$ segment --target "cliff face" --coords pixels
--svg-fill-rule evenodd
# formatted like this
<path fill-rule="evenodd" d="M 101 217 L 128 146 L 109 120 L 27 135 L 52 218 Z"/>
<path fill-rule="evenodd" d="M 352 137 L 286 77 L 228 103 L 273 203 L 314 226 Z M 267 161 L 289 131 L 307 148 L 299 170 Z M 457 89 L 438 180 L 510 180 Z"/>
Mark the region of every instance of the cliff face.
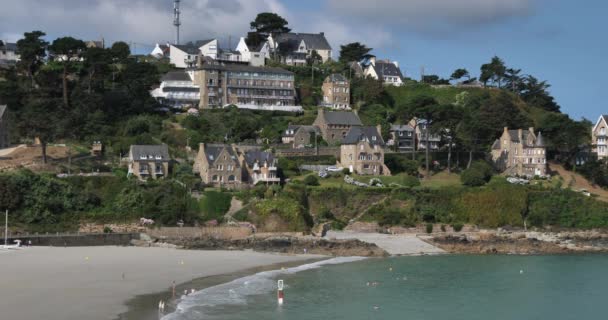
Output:
<path fill-rule="evenodd" d="M 576 253 L 599 252 L 608 252 L 608 233 L 589 231 L 577 231 L 575 232 L 547 233 L 529 232 L 516 232 L 512 233 L 490 232 L 455 235 L 441 235 L 433 237 L 431 242 L 441 248 L 451 253 L 480 254 L 561 254 Z"/>
<path fill-rule="evenodd" d="M 215 250 L 244 250 L 248 249 L 263 252 L 275 252 L 289 254 L 301 254 L 305 252 L 312 254 L 317 254 L 335 256 L 356 256 L 377 257 L 388 256 L 386 252 L 375 245 L 356 240 L 329 240 L 314 238 L 304 238 L 289 236 L 278 236 L 263 238 L 250 237 L 246 239 L 234 240 L 226 240 L 211 238 L 179 239 L 166 239 L 166 242 L 188 249 Z"/>

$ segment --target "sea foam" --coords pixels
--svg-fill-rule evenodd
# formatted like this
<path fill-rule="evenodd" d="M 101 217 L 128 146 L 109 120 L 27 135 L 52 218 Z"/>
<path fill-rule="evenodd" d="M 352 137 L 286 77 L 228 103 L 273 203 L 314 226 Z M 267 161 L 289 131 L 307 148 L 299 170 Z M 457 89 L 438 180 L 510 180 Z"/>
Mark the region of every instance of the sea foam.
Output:
<path fill-rule="evenodd" d="M 332 265 L 359 261 L 367 258 L 362 257 L 338 257 L 285 269 L 266 271 L 236 279 L 232 281 L 222 284 L 203 289 L 187 296 L 182 296 L 178 303 L 174 312 L 163 317 L 162 320 L 173 320 L 200 319 L 205 308 L 209 308 L 220 305 L 243 305 L 247 303 L 247 297 L 253 295 L 264 294 L 276 290 L 276 278 L 281 275 L 288 274 L 292 274 L 308 270 L 320 268 L 325 265 Z"/>

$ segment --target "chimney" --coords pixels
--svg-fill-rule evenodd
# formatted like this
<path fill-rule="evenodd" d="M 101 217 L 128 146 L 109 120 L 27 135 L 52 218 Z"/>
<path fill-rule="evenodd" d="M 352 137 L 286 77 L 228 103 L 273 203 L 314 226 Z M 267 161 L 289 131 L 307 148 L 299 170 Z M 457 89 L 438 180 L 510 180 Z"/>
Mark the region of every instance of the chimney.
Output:
<path fill-rule="evenodd" d="M 529 132 L 533 134 L 534 134 L 534 127 L 529 127 Z"/>
<path fill-rule="evenodd" d="M 376 127 L 377 130 L 379 135 L 382 135 L 382 129 L 381 124 L 378 124 Z"/>
<path fill-rule="evenodd" d="M 523 131 L 522 129 L 518 129 L 518 137 L 519 141 L 523 144 Z"/>

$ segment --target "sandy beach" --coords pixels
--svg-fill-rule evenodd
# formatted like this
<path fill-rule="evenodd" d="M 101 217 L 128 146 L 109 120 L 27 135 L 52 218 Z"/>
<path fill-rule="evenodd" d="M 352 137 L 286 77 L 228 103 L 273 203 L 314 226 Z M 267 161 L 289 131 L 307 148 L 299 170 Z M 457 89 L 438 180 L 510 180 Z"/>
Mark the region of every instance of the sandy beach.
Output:
<path fill-rule="evenodd" d="M 158 248 L 120 247 L 34 247 L 12 252 L 0 251 L 0 310 L 2 319 L 19 320 L 43 319 L 50 320 L 113 319 L 127 310 L 126 301 L 140 295 L 170 290 L 173 281 L 178 284 L 199 278 L 236 272 L 267 265 L 303 261 L 322 257 L 311 255 L 290 256 L 246 251 L 201 251 Z"/>

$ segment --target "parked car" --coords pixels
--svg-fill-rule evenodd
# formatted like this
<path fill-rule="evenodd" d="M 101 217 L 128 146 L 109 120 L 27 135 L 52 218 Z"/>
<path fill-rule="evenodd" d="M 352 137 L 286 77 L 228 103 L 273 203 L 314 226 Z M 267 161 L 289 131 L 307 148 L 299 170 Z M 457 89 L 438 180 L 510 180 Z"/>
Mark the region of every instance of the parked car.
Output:
<path fill-rule="evenodd" d="M 344 169 L 342 167 L 332 166 L 326 168 L 326 171 L 331 172 L 340 172 Z"/>

